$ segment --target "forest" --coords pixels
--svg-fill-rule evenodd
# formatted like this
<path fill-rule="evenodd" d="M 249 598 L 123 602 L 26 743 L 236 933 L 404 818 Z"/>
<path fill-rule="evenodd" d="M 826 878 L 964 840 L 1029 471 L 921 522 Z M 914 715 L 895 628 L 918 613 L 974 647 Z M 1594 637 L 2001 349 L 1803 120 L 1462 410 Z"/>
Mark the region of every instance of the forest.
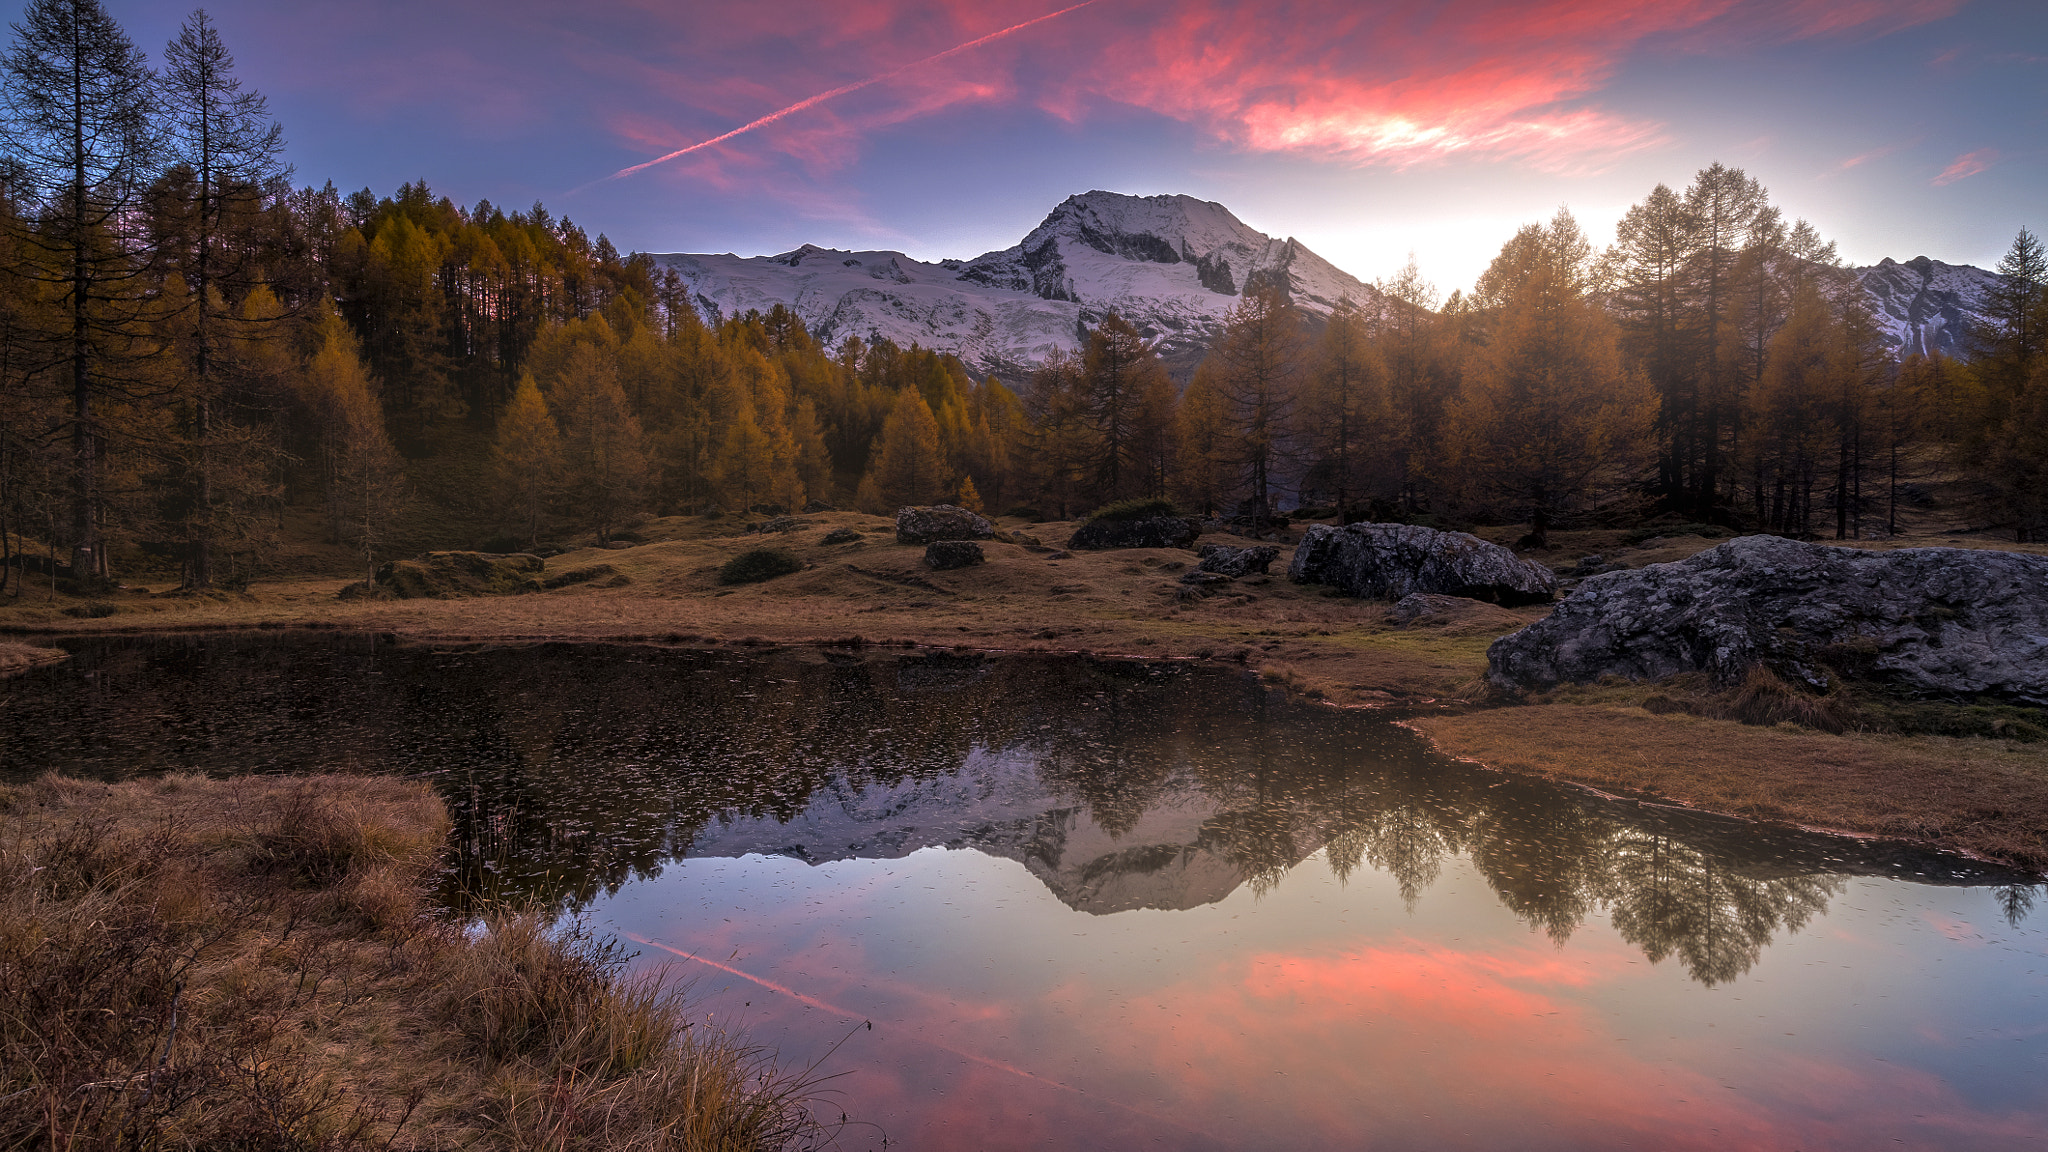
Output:
<path fill-rule="evenodd" d="M 1635 525 L 1658 515 L 1810 539 L 1897 534 L 1900 514 L 1940 489 L 1970 523 L 2037 540 L 2048 523 L 2048 255 L 2024 228 L 1999 266 L 2001 285 L 1967 359 L 1890 355 L 1829 243 L 1806 221 L 1788 223 L 1756 179 L 1719 163 L 1642 198 L 1599 249 L 1566 210 L 1510 236 L 1472 290 L 1441 296 L 1413 263 L 1325 318 L 1298 310 L 1280 284 L 1248 287 L 1190 379 L 1172 378 L 1146 335 L 1113 313 L 1091 318 L 1084 351 L 1005 381 L 934 350 L 850 339 L 827 348 L 791 312 L 703 315 L 676 274 L 542 207 L 460 206 L 417 180 L 389 194 L 294 186 L 281 132 L 204 12 L 193 13 L 153 67 L 95 0 L 34 0 L 0 67 L 0 585 L 19 594 L 29 571 L 68 578 L 81 592 L 147 569 L 201 591 L 260 572 L 291 532 L 316 531 L 368 564 L 419 546 L 516 549 L 575 536 L 606 542 L 649 515 L 769 512 L 824 502 L 878 512 L 933 501 L 1051 520 L 1138 497 L 1260 524 L 1289 507 L 1345 518 L 1451 525 L 1527 524 L 1529 547 L 1566 525 Z"/>

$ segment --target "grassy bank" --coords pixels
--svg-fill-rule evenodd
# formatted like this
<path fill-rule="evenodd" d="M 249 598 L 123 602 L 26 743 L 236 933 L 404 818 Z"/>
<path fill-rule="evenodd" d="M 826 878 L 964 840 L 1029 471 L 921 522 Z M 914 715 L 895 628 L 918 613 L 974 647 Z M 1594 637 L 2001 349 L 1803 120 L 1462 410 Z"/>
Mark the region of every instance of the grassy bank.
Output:
<path fill-rule="evenodd" d="M 421 894 L 447 830 L 446 812 L 425 785 L 371 777 L 212 779 L 176 776 L 109 786 L 54 778 L 0 791 L 0 1085 L 0 1146 L 33 1148 L 172 1147 L 268 1149 L 553 1148 L 778 1149 L 811 1132 L 801 1082 L 779 1074 L 736 1040 L 689 1024 L 673 989 L 622 975 L 623 954 L 583 933 L 507 912 L 472 932 L 429 915 Z"/>
<path fill-rule="evenodd" d="M 1494 709 L 1484 679 L 1488 643 L 1544 615 L 1546 608 L 1503 609 L 1468 601 L 1449 616 L 1396 625 L 1385 603 L 1353 600 L 1285 579 L 1292 548 L 1284 545 L 1270 576 L 1253 576 L 1198 594 L 1178 582 L 1195 557 L 1171 548 L 1067 553 L 1061 548 L 1076 524 L 1000 520 L 1007 539 L 984 543 L 987 564 L 937 573 L 922 565 L 923 548 L 895 544 L 891 521 L 850 511 L 799 516 L 791 533 L 748 534 L 742 519 L 663 518 L 636 527 L 639 543 L 616 549 L 583 548 L 547 560 L 548 591 L 468 599 L 342 600 L 335 595 L 357 572 L 259 581 L 247 592 L 200 597 L 132 590 L 89 601 L 35 594 L 0 603 L 0 629 L 31 635 L 192 628 L 341 628 L 388 632 L 420 640 L 520 641 L 562 639 L 750 647 L 846 642 L 1109 654 L 1207 660 L 1252 668 L 1274 684 L 1339 705 L 1444 705 Z M 1430 737 L 1451 754 L 1609 788 L 1654 789 L 1708 808 L 1795 820 L 1815 826 L 1925 838 L 2008 860 L 2041 863 L 2037 841 L 2048 811 L 1936 785 L 1955 748 L 1979 750 L 2016 773 L 2048 777 L 2048 741 L 2022 745 L 1997 737 L 2030 733 L 2029 720 L 1991 710 L 1946 709 L 1939 716 L 1876 697 L 1815 707 L 1789 698 L 1765 710 L 1688 687 L 1558 692 L 1538 705 L 1430 720 Z M 1553 533 L 1557 549 L 1537 556 L 1563 569 L 1592 552 L 1631 568 L 1682 559 L 1719 541 L 1692 532 L 1588 531 Z M 1838 789 L 1840 749 L 1880 733 L 1894 753 L 1875 762 L 1869 796 Z M 786 550 L 802 567 L 759 583 L 721 584 L 720 571 L 741 554 L 766 546 Z M 1657 690 L 1691 722 L 1692 747 L 1634 744 L 1654 731 L 1639 724 Z M 1860 545 L 1875 548 L 1933 545 L 2044 551 L 1992 539 L 1943 533 Z M 1934 807 L 1874 811 L 1882 796 L 1913 798 Z M 1851 732 L 1842 738 L 1775 724 L 1782 718 Z M 1521 531 L 1509 526 L 1480 533 L 1506 543 Z M 850 543 L 824 543 L 835 531 L 857 534 Z M 1785 807 L 1788 787 L 1802 799 Z M 1948 741 L 1965 733 L 1991 739 Z"/>

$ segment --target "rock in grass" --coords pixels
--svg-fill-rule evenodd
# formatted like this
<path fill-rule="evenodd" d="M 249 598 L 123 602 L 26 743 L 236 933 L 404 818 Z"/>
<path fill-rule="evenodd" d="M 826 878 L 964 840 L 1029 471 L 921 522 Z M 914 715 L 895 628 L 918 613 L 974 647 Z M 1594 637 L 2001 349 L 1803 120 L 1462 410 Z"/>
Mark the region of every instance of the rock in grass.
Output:
<path fill-rule="evenodd" d="M 1155 516 L 1138 519 L 1104 519 L 1092 520 L 1078 528 L 1067 543 L 1069 549 L 1096 550 L 1135 548 L 1191 548 L 1200 533 L 1200 523 L 1196 519 L 1165 516 Z"/>
<path fill-rule="evenodd" d="M 1464 598 L 1432 593 L 1412 593 L 1395 603 L 1388 615 L 1389 622 L 1398 624 L 1421 623 L 1441 623 L 1458 617 L 1461 607 L 1469 607 L 1471 602 Z"/>
<path fill-rule="evenodd" d="M 1287 575 L 1295 582 L 1331 585 L 1354 597 L 1395 600 L 1417 592 L 1451 595 L 1512 606 L 1550 601 L 1555 595 L 1558 581 L 1550 568 L 1520 559 L 1509 550 L 1466 533 L 1441 531 L 1414 525 L 1360 523 L 1341 527 L 1311 524 L 1297 547 Z"/>
<path fill-rule="evenodd" d="M 1759 664 L 1788 681 L 1820 688 L 1830 668 L 1922 696 L 1989 697 L 2036 706 L 2048 705 L 2048 557 L 1987 550 L 1932 548 L 1869 551 L 1757 536 L 1732 540 L 1680 561 L 1590 577 L 1542 621 L 1495 641 L 1489 650 L 1489 676 L 1501 684 L 1529 687 L 1594 681 L 1609 674 L 1650 681 L 1686 671 L 1707 671 L 1719 684 L 1734 685 Z"/>
<path fill-rule="evenodd" d="M 723 585 L 735 585 L 760 582 L 801 570 L 804 563 L 793 554 L 783 549 L 766 548 L 751 550 L 738 555 L 721 567 L 717 581 Z"/>
<path fill-rule="evenodd" d="M 991 539 L 994 534 L 994 526 L 990 521 L 971 511 L 951 505 L 942 504 L 933 506 L 904 507 L 896 514 L 896 535 L 898 543 L 916 545 L 938 541 Z"/>
<path fill-rule="evenodd" d="M 931 542 L 925 551 L 924 564 L 935 570 L 949 570 L 963 568 L 984 563 L 985 557 L 980 544 L 967 540 L 944 540 Z"/>
<path fill-rule="evenodd" d="M 1207 544 L 1200 548 L 1198 570 L 1235 577 L 1266 573 L 1269 565 L 1278 555 L 1278 548 L 1267 545 L 1236 547 L 1218 544 Z"/>
<path fill-rule="evenodd" d="M 342 593 L 346 597 L 413 599 L 420 598 L 465 598 L 534 591 L 543 587 L 539 577 L 545 566 L 542 558 L 528 553 L 499 554 L 459 551 L 426 553 L 409 560 L 390 561 L 378 568 L 368 589 L 353 585 Z"/>
<path fill-rule="evenodd" d="M 828 545 L 837 545 L 857 542 L 862 539 L 862 535 L 857 531 L 849 527 L 840 527 L 829 532 L 820 540 L 821 544 Z"/>

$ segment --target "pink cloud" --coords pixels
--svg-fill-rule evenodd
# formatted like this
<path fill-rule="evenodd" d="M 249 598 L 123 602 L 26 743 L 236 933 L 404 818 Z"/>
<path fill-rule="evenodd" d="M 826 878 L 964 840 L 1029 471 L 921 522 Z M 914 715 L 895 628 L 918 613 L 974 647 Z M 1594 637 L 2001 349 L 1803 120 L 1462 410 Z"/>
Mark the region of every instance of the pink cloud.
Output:
<path fill-rule="evenodd" d="M 849 163 L 862 137 L 881 128 L 963 106 L 1028 100 L 1047 112 L 1075 121 L 1112 101 L 1188 122 L 1221 143 L 1253 151 L 1298 154 L 1348 163 L 1406 165 L 1462 154 L 1513 160 L 1550 170 L 1585 165 L 1663 141 L 1661 125 L 1592 103 L 1626 59 L 1661 42 L 1697 50 L 1808 37 L 1881 34 L 1949 15 L 1962 0 L 1806 0 L 1772 7 L 1748 0 L 1686 0 L 1647 6 L 1628 0 L 1459 0 L 1429 9 L 1316 0 L 1241 5 L 1215 0 L 1137 0 L 1073 12 L 935 64 L 891 75 L 908 63 L 1061 9 L 1055 1 L 858 0 L 753 7 L 689 30 L 712 71 L 673 71 L 650 86 L 674 98 L 696 88 L 719 118 L 672 137 L 694 144 L 835 89 L 846 94 L 759 128 L 741 147 L 777 150 L 815 171 Z M 770 51 L 790 62 L 820 65 L 768 71 L 740 66 Z M 663 12 L 650 3 L 644 16 L 660 24 Z M 645 131 L 629 136 L 638 148 L 649 142 Z"/>
<path fill-rule="evenodd" d="M 1981 148 L 1958 157 L 1931 182 L 1936 186 L 1944 186 L 1983 172 L 1993 165 L 1999 158 L 1998 150 L 1991 148 Z"/>
<path fill-rule="evenodd" d="M 1846 171 L 1885 157 L 1897 152 L 1904 144 L 1899 142 L 1895 142 L 1846 158 L 1838 163 L 1837 171 Z"/>

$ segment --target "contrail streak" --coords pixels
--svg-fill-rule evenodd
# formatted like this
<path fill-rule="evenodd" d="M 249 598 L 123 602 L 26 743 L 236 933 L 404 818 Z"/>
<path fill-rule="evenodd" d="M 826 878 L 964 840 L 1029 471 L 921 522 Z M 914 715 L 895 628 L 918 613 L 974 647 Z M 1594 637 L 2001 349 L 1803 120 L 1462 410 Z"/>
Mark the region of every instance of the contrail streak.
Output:
<path fill-rule="evenodd" d="M 1180 1121 L 1045 1077 L 1014 1065 L 972 1052 L 932 1038 L 911 1034 L 907 1038 L 972 1062 L 1052 1088 L 1106 1104 L 1137 1116 L 1207 1138 L 1207 1134 Z M 631 932 L 624 932 L 626 937 L 642 945 L 656 948 L 678 957 L 715 968 L 834 1015 L 865 1022 L 872 1028 L 872 1021 L 863 1015 L 798 992 L 788 987 L 748 973 L 736 967 L 709 959 Z"/>
<path fill-rule="evenodd" d="M 604 179 L 616 180 L 694 152 L 717 145 L 832 99 L 871 86 L 911 70 L 973 49 L 993 41 L 1093 4 L 1097 0 L 1083 0 L 1077 4 L 1006 28 L 878 75 L 815 95 L 711 139 L 685 147 L 648 161 L 621 169 Z"/>

